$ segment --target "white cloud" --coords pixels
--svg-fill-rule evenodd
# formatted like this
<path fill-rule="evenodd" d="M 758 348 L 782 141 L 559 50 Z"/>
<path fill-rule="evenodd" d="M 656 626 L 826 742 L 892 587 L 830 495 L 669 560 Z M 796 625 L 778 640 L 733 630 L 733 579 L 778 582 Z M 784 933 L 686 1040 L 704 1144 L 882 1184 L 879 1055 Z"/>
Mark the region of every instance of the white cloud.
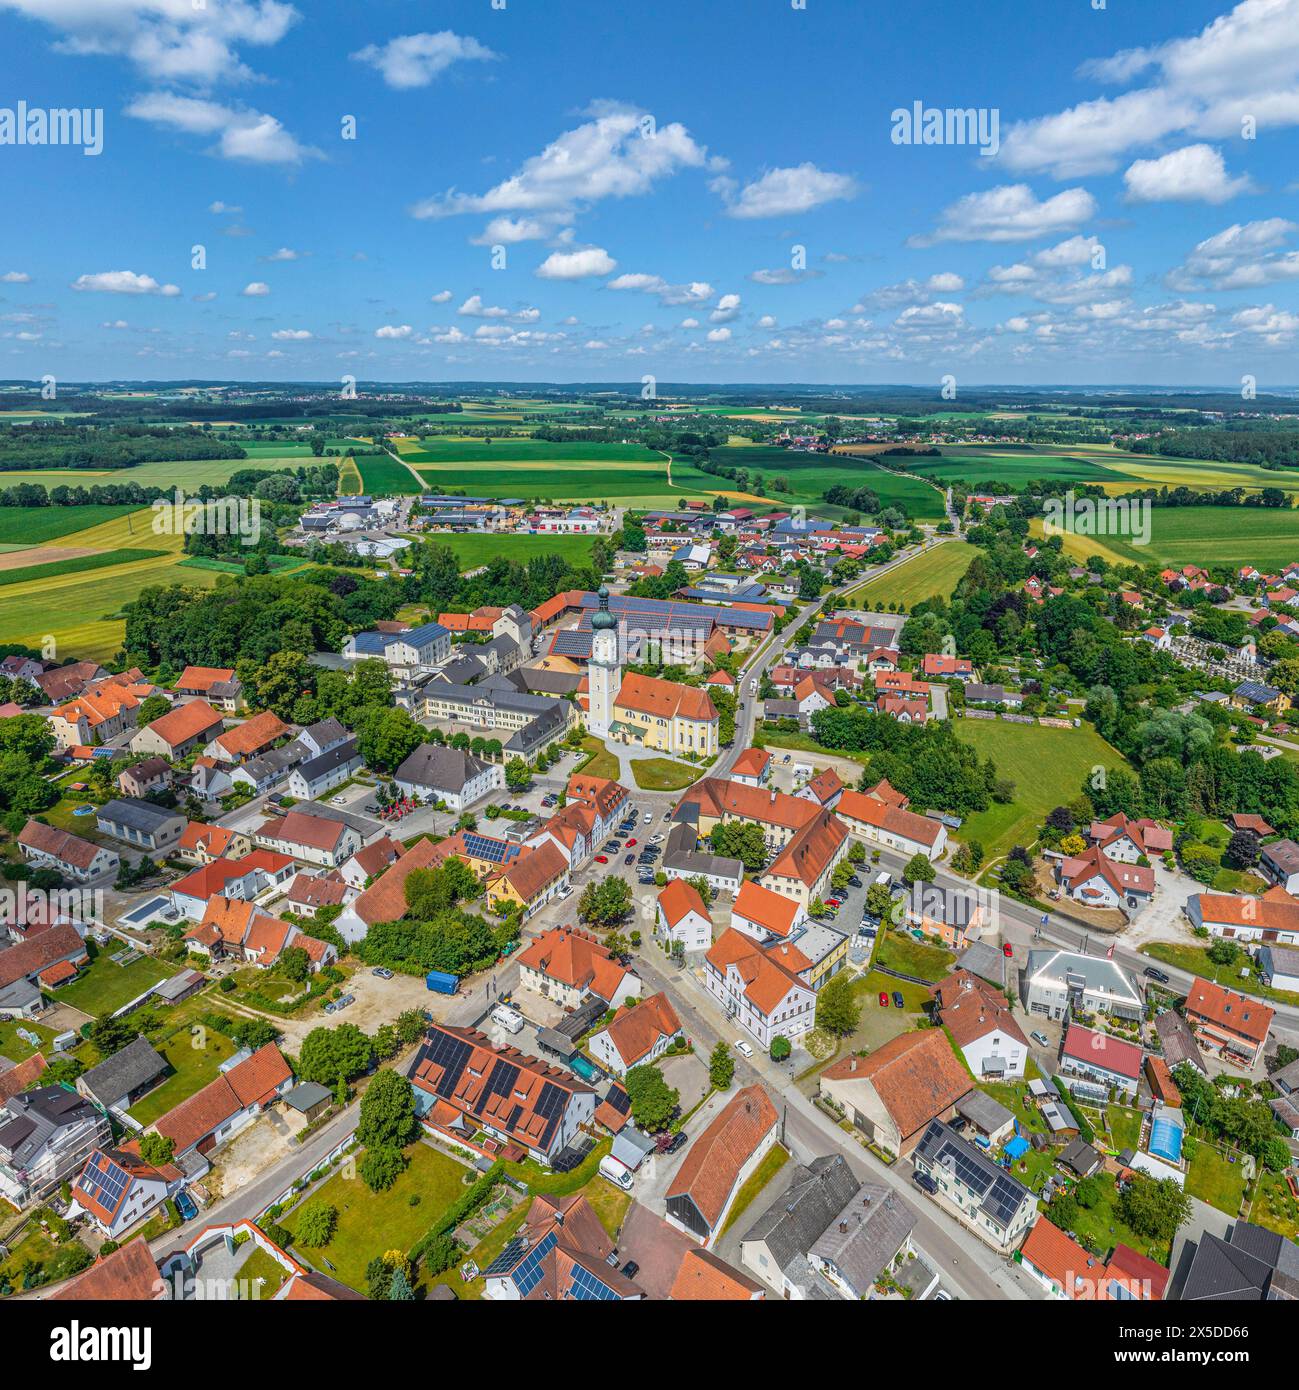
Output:
<path fill-rule="evenodd" d="M 379 71 L 388 87 L 401 90 L 425 87 L 455 63 L 461 61 L 487 61 L 496 59 L 498 55 L 472 37 L 458 35 L 449 29 L 435 33 L 419 33 L 396 37 L 381 45 L 372 44 L 350 55 L 353 60 L 365 63 Z"/>
<path fill-rule="evenodd" d="M 27 272 L 9 271 L 0 276 L 0 283 L 13 284 L 26 284 L 31 282 L 31 277 Z"/>
<path fill-rule="evenodd" d="M 931 275 L 925 283 L 927 290 L 937 293 L 951 293 L 965 289 L 965 283 L 963 277 L 953 272 L 940 272 Z"/>
<path fill-rule="evenodd" d="M 662 277 L 643 273 L 625 273 L 608 282 L 604 288 L 617 291 L 637 291 L 656 295 L 664 307 L 688 307 L 701 305 L 713 297 L 715 290 L 709 282 L 697 281 L 686 284 L 671 284 Z"/>
<path fill-rule="evenodd" d="M 152 277 L 127 270 L 80 275 L 71 285 L 72 290 L 83 292 L 97 292 L 174 297 L 182 293 L 175 284 L 161 284 Z"/>
<path fill-rule="evenodd" d="M 300 16 L 293 5 L 274 0 L 224 0 L 219 4 L 200 5 L 185 0 L 0 0 L 0 6 L 44 22 L 62 33 L 56 49 L 73 55 L 123 56 L 154 79 L 208 85 L 220 81 L 245 80 L 253 76 L 236 52 L 239 45 L 266 47 L 278 43 Z"/>
<path fill-rule="evenodd" d="M 273 331 L 271 335 L 272 339 L 282 341 L 305 341 L 313 339 L 313 335 L 310 331 L 302 329 L 281 329 Z"/>
<path fill-rule="evenodd" d="M 303 253 L 287 247 L 281 247 L 263 259 L 272 262 L 294 262 L 301 258 Z"/>
<path fill-rule="evenodd" d="M 268 284 L 264 282 L 253 281 L 247 284 L 240 293 L 245 297 L 264 297 L 270 294 L 270 288 Z"/>
<path fill-rule="evenodd" d="M 773 286 L 796 284 L 822 277 L 823 272 L 812 269 L 795 270 L 789 266 L 775 269 L 763 268 L 751 272 L 747 278 L 754 283 Z"/>
<path fill-rule="evenodd" d="M 728 341 L 732 336 L 730 328 L 722 327 L 708 331 L 707 340 L 711 342 L 719 343 Z"/>
<path fill-rule="evenodd" d="M 810 161 L 794 167 L 771 169 L 736 192 L 736 181 L 726 178 L 715 179 L 711 185 L 727 205 L 728 216 L 749 219 L 802 214 L 832 201 L 852 198 L 857 192 L 856 181 L 850 176 L 821 170 Z"/>
<path fill-rule="evenodd" d="M 234 216 L 242 215 L 243 209 L 241 206 L 230 205 L 220 200 L 216 200 L 210 204 L 208 210 L 210 213 L 219 215 L 224 214 Z"/>
<path fill-rule="evenodd" d="M 126 330 L 129 326 L 128 322 L 122 319 L 118 319 L 113 321 L 106 321 L 100 324 L 101 328 L 112 330 Z"/>
<path fill-rule="evenodd" d="M 708 154 L 679 123 L 652 125 L 652 118 L 639 109 L 603 102 L 592 109 L 592 119 L 556 138 L 539 154 L 527 159 L 518 171 L 479 196 L 453 191 L 417 202 L 410 210 L 416 218 L 437 218 L 474 213 L 496 216 L 509 213 L 556 214 L 571 217 L 577 209 L 606 199 L 644 195 L 657 182 L 685 168 L 705 166 Z"/>
<path fill-rule="evenodd" d="M 491 219 L 480 233 L 471 239 L 472 244 L 490 246 L 498 244 L 509 245 L 550 238 L 561 232 L 572 220 L 572 215 L 566 212 L 524 217 L 499 216 Z"/>
<path fill-rule="evenodd" d="M 774 330 L 777 326 L 777 320 L 772 315 L 764 315 L 758 320 L 757 327 L 763 330 Z"/>
<path fill-rule="evenodd" d="M 700 322 L 697 318 L 691 317 L 687 317 L 681 321 L 680 327 L 689 330 L 698 329 L 700 326 Z"/>
<path fill-rule="evenodd" d="M 453 295 L 451 289 L 445 289 L 432 295 L 430 298 L 431 303 L 440 304 L 447 303 L 452 299 Z"/>
<path fill-rule="evenodd" d="M 481 295 L 475 294 L 466 299 L 457 311 L 460 315 L 484 318 L 505 318 L 509 316 L 509 311 L 501 307 L 484 305 Z"/>
<path fill-rule="evenodd" d="M 320 151 L 302 144 L 273 116 L 248 108 L 234 108 L 212 101 L 158 91 L 137 97 L 126 108 L 127 115 L 188 134 L 218 137 L 210 152 L 231 160 L 256 164 L 300 164 L 304 159 L 320 157 Z"/>
<path fill-rule="evenodd" d="M 1240 194 L 1253 191 L 1254 185 L 1248 176 L 1229 177 L 1221 152 L 1206 144 L 1195 144 L 1154 159 L 1135 161 L 1124 174 L 1128 202 L 1182 201 L 1221 204 Z"/>
<path fill-rule="evenodd" d="M 1169 288 L 1179 291 L 1248 289 L 1299 278 L 1299 252 L 1280 249 L 1299 228 L 1292 222 L 1278 217 L 1233 225 L 1197 244 L 1181 266 L 1174 269 L 1166 278 Z"/>
<path fill-rule="evenodd" d="M 741 295 L 732 293 L 721 296 L 716 306 L 709 316 L 711 321 L 715 323 L 726 323 L 732 321 L 738 316 L 741 306 Z"/>
<path fill-rule="evenodd" d="M 924 246 L 950 241 L 975 241 L 1006 242 L 1025 241 L 1061 232 L 1077 226 L 1096 215 L 1096 200 L 1082 187 L 1066 190 L 1040 202 L 1026 184 L 1001 186 L 984 192 L 965 195 L 943 211 L 938 228 L 931 234 L 911 238 L 909 245 Z"/>
<path fill-rule="evenodd" d="M 399 340 L 410 338 L 413 332 L 412 326 L 408 324 L 401 325 L 383 325 L 375 330 L 374 335 L 378 339 Z"/>
<path fill-rule="evenodd" d="M 1147 84 L 1120 95 L 1089 100 L 1059 113 L 1014 124 L 1003 138 L 1000 157 L 1014 170 L 1048 171 L 1059 179 L 1114 170 L 1125 153 L 1181 135 L 1215 138 L 1240 137 L 1242 117 L 1252 116 L 1261 128 L 1299 125 L 1299 0 L 1240 0 L 1231 11 L 1212 20 L 1198 33 L 1147 48 L 1128 50 L 1083 65 L 1082 76 L 1122 86 L 1144 76 Z"/>
<path fill-rule="evenodd" d="M 535 273 L 540 278 L 563 280 L 572 280 L 610 274 L 616 267 L 617 263 L 603 248 L 592 247 L 584 249 L 566 252 L 554 251 L 537 269 Z"/>

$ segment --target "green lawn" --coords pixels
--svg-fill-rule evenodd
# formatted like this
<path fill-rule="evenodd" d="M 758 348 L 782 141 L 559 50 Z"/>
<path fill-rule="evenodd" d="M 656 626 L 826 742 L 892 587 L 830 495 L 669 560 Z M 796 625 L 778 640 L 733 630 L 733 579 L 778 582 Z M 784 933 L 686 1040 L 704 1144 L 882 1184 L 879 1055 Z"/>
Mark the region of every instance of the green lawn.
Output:
<path fill-rule="evenodd" d="M 1187 1193 L 1234 1217 L 1238 1214 L 1244 1194 L 1245 1182 L 1239 1155 L 1235 1155 L 1236 1162 L 1232 1163 L 1218 1150 L 1203 1139 L 1187 1140 L 1194 1150 L 1188 1165 L 1185 1189 Z"/>
<path fill-rule="evenodd" d="M 2 1019 L 0 1023 L 0 1056 L 16 1063 L 24 1060 L 40 1049 L 49 1061 L 52 1054 L 50 1046 L 56 1031 L 39 1023 L 28 1020 Z M 35 1048 L 18 1035 L 19 1028 L 41 1037 L 41 1048 Z"/>
<path fill-rule="evenodd" d="M 747 1210 L 789 1159 L 789 1152 L 777 1143 L 770 1149 L 738 1191 L 727 1215 L 721 1234 L 725 1234 Z"/>
<path fill-rule="evenodd" d="M 1118 1215 L 1116 1209 L 1118 1194 L 1114 1176 L 1103 1171 L 1095 1175 L 1103 1196 L 1097 1205 L 1089 1209 L 1078 1203 L 1078 1217 L 1072 1229 L 1074 1236 L 1095 1252 L 1105 1256 L 1117 1243 L 1123 1243 L 1167 1266 L 1170 1251 L 1169 1246 L 1139 1235 L 1125 1224 Z"/>
<path fill-rule="evenodd" d="M 581 747 L 589 756 L 589 760 L 578 765 L 574 770 L 574 775 L 579 772 L 590 777 L 610 779 L 616 780 L 620 772 L 620 764 L 618 758 L 607 750 L 603 741 L 593 736 L 587 736 L 582 741 Z"/>
<path fill-rule="evenodd" d="M 886 573 L 872 578 L 848 593 L 842 601 L 842 607 L 878 610 L 885 604 L 900 603 L 908 611 L 923 599 L 934 597 L 949 598 L 977 552 L 977 548 L 963 541 L 949 541 L 931 547 Z"/>
<path fill-rule="evenodd" d="M 235 1053 L 236 1047 L 231 1039 L 210 1029 L 203 1029 L 197 1034 L 182 1031 L 157 1048 L 174 1070 L 160 1085 L 141 1098 L 128 1112 L 141 1125 L 147 1127 L 168 1111 L 194 1094 L 217 1076 L 220 1064 Z"/>
<path fill-rule="evenodd" d="M 636 760 L 632 765 L 633 775 L 639 789 L 655 791 L 674 791 L 683 789 L 691 785 L 703 775 L 703 771 L 697 767 L 664 758 Z"/>
<path fill-rule="evenodd" d="M 1291 1193 L 1284 1174 L 1276 1174 L 1264 1171 L 1262 1175 L 1250 1213 L 1249 1220 L 1255 1224 L 1277 1232 L 1292 1240 L 1299 1238 L 1299 1204 Z"/>
<path fill-rule="evenodd" d="M 1031 1078 L 1026 1076 L 1025 1080 L 1012 1082 L 981 1082 L 977 1088 L 1004 1106 L 1014 1114 L 1021 1130 L 1046 1134 L 1048 1129 L 1039 1109 L 1029 1096 L 1028 1083 Z M 1024 1104 L 1027 1096 L 1029 1104 Z"/>
<path fill-rule="evenodd" d="M 889 929 L 879 936 L 872 964 L 901 971 L 936 983 L 950 973 L 955 964 L 955 955 L 941 946 L 918 942 L 907 932 Z"/>
<path fill-rule="evenodd" d="M 997 856 L 1017 845 L 1031 845 L 1048 811 L 1077 797 L 1095 767 L 1114 769 L 1128 766 L 1123 756 L 1087 725 L 1072 730 L 991 720 L 959 719 L 952 722 L 957 737 L 975 749 L 981 760 L 991 757 L 1000 775 L 1012 779 L 1016 789 L 1011 803 L 996 804 L 967 818 L 956 836 L 963 841 L 981 841 L 989 859 Z"/>
<path fill-rule="evenodd" d="M 1107 1107 L 1106 1116 L 1111 1142 L 1115 1150 L 1120 1152 L 1125 1149 L 1136 1150 L 1140 1139 L 1142 1120 L 1141 1112 L 1127 1107 L 1112 1104 Z"/>
<path fill-rule="evenodd" d="M 79 978 L 59 988 L 52 996 L 58 1001 L 97 1017 L 114 1013 L 157 983 L 176 973 L 174 969 L 148 956 L 143 956 L 126 966 L 119 966 L 109 959 L 118 947 L 101 951 Z"/>
<path fill-rule="evenodd" d="M 258 1246 L 240 1266 L 237 1277 L 238 1283 L 247 1285 L 255 1289 L 258 1300 L 263 1301 L 271 1299 L 289 1276 L 281 1264 Z"/>
<path fill-rule="evenodd" d="M 385 496 L 418 495 L 423 489 L 415 474 L 402 463 L 387 456 L 364 456 L 355 460 L 361 476 L 364 492 L 368 495 Z"/>
<path fill-rule="evenodd" d="M 338 1227 L 328 1247 L 294 1250 L 310 1264 L 362 1293 L 366 1289 L 365 1271 L 370 1260 L 391 1249 L 410 1251 L 451 1204 L 462 1196 L 474 1175 L 467 1167 L 425 1143 L 417 1142 L 407 1150 L 411 1165 L 386 1192 L 372 1193 L 358 1176 L 348 1177 L 341 1169 L 313 1195 L 338 1210 Z M 296 1212 L 283 1217 L 282 1222 L 290 1231 L 296 1231 Z M 322 1261 L 327 1258 L 335 1268 L 332 1272 Z M 420 1199 L 412 1206 L 412 1196 Z"/>

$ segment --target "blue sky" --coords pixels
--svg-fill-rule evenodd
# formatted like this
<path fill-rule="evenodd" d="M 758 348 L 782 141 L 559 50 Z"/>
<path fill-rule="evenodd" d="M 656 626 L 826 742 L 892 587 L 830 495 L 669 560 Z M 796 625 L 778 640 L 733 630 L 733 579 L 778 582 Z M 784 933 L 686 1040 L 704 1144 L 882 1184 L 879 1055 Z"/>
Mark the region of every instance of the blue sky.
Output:
<path fill-rule="evenodd" d="M 0 0 L 1 108 L 103 108 L 103 152 L 0 143 L 7 214 L 0 226 L 0 377 L 441 380 L 856 382 L 1040 382 L 1294 385 L 1299 293 L 1299 0 L 1106 0 L 913 1 L 889 6 L 850 0 L 658 0 L 503 0 L 373 0 L 364 6 L 262 0 Z M 982 111 L 988 155 L 965 143 L 895 143 L 894 111 Z"/>

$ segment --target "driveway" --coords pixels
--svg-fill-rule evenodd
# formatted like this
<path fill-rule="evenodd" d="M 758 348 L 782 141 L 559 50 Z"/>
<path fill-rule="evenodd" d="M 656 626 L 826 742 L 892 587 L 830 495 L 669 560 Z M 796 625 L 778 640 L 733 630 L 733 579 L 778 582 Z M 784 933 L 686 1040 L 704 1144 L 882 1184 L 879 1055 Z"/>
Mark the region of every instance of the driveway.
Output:
<path fill-rule="evenodd" d="M 1124 944 L 1133 948 L 1154 941 L 1193 943 L 1195 939 L 1183 911 L 1188 897 L 1205 891 L 1204 885 L 1177 869 L 1169 870 L 1160 858 L 1154 858 L 1151 863 L 1155 878 L 1156 890 L 1151 902 L 1141 910 L 1122 932 Z"/>

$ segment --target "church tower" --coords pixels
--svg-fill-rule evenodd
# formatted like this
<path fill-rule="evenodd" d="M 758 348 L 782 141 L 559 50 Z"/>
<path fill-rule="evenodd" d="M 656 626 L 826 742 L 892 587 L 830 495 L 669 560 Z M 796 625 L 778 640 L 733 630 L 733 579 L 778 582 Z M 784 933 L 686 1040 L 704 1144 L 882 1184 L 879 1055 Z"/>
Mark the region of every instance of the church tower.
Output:
<path fill-rule="evenodd" d="M 588 669 L 589 699 L 588 732 L 603 739 L 608 735 L 613 719 L 614 704 L 621 686 L 622 676 L 618 647 L 617 620 L 609 610 L 609 592 L 602 585 L 599 591 L 599 608 L 592 618 L 591 624 L 593 636 L 591 657 Z"/>

